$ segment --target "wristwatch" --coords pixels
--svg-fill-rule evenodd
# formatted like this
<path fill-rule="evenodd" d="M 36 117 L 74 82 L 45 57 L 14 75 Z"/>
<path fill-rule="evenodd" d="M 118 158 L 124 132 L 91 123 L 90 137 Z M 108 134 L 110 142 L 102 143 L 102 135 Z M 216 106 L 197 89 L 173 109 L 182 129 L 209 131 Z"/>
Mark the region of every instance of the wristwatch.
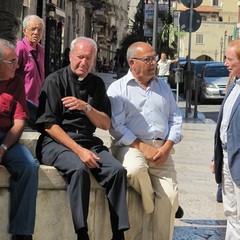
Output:
<path fill-rule="evenodd" d="M 87 103 L 86 106 L 85 112 L 87 113 L 91 111 L 92 107 L 91 105 Z"/>

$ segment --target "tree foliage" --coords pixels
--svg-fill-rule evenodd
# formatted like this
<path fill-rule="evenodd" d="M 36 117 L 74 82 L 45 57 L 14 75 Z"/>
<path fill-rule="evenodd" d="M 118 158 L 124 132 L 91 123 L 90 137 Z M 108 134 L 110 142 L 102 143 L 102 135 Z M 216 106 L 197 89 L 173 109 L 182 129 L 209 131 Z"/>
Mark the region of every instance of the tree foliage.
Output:
<path fill-rule="evenodd" d="M 158 53 L 163 52 L 165 52 L 168 56 L 173 57 L 173 56 L 177 51 L 177 32 L 175 28 L 174 30 L 173 23 L 173 19 L 172 15 L 168 12 L 164 11 L 159 11 L 158 14 L 158 18 L 161 22 L 162 27 L 160 32 L 157 37 L 157 45 Z M 124 56 L 126 56 L 126 52 L 128 47 L 133 43 L 139 41 L 143 41 L 148 42 L 152 45 L 152 38 L 146 37 L 144 35 L 144 1 L 140 1 L 137 11 L 134 18 L 134 22 L 133 20 L 131 26 L 129 33 L 123 40 L 121 44 L 121 51 Z M 150 24 L 149 28 L 153 28 L 153 24 L 154 23 Z"/>

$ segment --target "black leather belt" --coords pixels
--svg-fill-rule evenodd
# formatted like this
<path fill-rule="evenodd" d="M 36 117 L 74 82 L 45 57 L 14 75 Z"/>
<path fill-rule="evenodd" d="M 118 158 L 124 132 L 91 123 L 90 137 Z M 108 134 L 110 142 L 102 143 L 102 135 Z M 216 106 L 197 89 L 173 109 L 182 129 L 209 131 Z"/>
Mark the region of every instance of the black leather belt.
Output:
<path fill-rule="evenodd" d="M 71 129 L 73 130 L 68 130 L 68 132 L 73 132 L 78 134 L 79 132 L 80 134 L 80 130 L 78 129 Z"/>
<path fill-rule="evenodd" d="M 78 133 L 76 134 L 81 133 L 84 131 L 83 129 L 73 128 L 72 129 L 64 128 L 64 131 L 69 132 Z"/>
<path fill-rule="evenodd" d="M 164 139 L 158 138 L 153 139 L 156 140 L 162 140 Z"/>

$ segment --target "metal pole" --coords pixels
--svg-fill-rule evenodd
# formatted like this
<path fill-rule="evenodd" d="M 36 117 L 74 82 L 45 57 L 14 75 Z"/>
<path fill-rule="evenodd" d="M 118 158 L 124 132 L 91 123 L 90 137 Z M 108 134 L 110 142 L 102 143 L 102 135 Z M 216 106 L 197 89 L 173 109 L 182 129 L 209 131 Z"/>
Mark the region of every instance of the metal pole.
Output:
<path fill-rule="evenodd" d="M 180 20 L 180 12 L 179 11 L 177 12 L 178 18 L 178 37 L 177 48 L 178 56 L 180 56 L 180 25 L 179 20 L 180 22 L 179 18 Z M 178 61 L 178 68 L 180 64 L 179 63 Z"/>
<path fill-rule="evenodd" d="M 156 53 L 157 51 L 157 33 L 158 17 L 158 0 L 155 0 L 154 3 L 154 17 L 153 21 L 154 19 L 153 24 L 153 39 L 152 44 L 153 48 L 155 51 Z"/>
<path fill-rule="evenodd" d="M 176 86 L 176 101 L 178 104 L 179 100 L 179 84 L 177 81 Z"/>
<path fill-rule="evenodd" d="M 180 13 L 178 10 L 177 14 L 178 18 L 178 26 L 177 24 L 178 28 L 178 39 L 177 46 L 178 58 L 180 55 L 180 26 L 179 21 L 180 17 Z M 180 101 L 179 100 L 179 84 L 177 81 L 176 86 L 176 102 Z M 177 68 L 181 67 L 180 66 L 180 64 L 178 60 Z"/>
<path fill-rule="evenodd" d="M 227 32 L 225 29 L 224 35 L 223 48 L 223 63 L 225 59 L 226 49 L 226 42 Z"/>
<path fill-rule="evenodd" d="M 191 105 L 190 101 L 191 95 L 190 96 L 191 81 L 190 77 L 191 63 L 191 40 L 192 26 L 193 8 L 193 0 L 191 0 L 190 8 L 189 31 L 189 36 L 188 51 L 187 68 L 187 73 L 188 71 L 186 82 L 187 80 L 186 97 L 186 106 L 185 117 L 188 118 L 188 113 L 189 109 L 191 112 Z M 188 104 L 190 104 L 190 109 L 187 107 L 189 107 Z"/>

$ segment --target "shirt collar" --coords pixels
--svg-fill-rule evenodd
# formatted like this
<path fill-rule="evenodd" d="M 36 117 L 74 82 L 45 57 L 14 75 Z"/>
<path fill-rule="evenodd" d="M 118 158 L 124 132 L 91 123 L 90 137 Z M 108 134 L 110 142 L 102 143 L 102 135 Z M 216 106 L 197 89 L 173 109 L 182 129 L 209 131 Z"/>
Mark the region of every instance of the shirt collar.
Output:
<path fill-rule="evenodd" d="M 136 80 L 132 73 L 130 69 L 129 68 L 127 75 L 125 77 L 126 84 L 133 80 L 136 82 L 138 82 L 137 78 Z M 155 80 L 158 78 L 156 76 L 154 77 L 153 78 L 151 81 Z"/>
<path fill-rule="evenodd" d="M 74 73 L 71 69 L 70 65 L 67 66 L 67 67 L 69 74 L 69 75 L 71 78 L 72 79 L 78 83 L 82 82 L 86 82 L 83 80 L 87 79 L 88 79 L 88 78 L 91 74 L 92 73 L 88 73 L 88 74 L 85 78 L 81 78 Z"/>
<path fill-rule="evenodd" d="M 35 50 L 29 43 L 27 39 L 27 37 L 24 37 L 22 40 L 24 44 L 29 52 L 33 51 L 37 51 L 38 49 L 39 42 L 37 45 Z"/>
<path fill-rule="evenodd" d="M 235 83 L 239 85 L 240 85 L 240 79 L 235 79 Z"/>

